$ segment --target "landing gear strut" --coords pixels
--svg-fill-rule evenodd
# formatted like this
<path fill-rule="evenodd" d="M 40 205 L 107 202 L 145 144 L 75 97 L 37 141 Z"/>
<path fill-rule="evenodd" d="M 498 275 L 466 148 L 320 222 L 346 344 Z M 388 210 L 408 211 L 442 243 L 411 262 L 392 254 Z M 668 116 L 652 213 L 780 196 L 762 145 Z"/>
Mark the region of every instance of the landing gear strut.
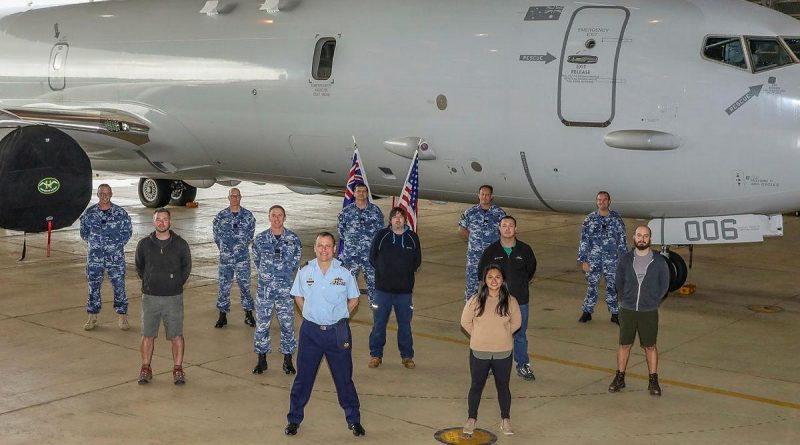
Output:
<path fill-rule="evenodd" d="M 197 191 L 196 187 L 191 186 L 179 180 L 144 178 L 140 178 L 138 186 L 138 193 L 141 203 L 148 208 L 156 208 L 165 206 L 169 204 L 177 206 L 183 206 L 187 203 L 192 201 L 196 198 Z"/>

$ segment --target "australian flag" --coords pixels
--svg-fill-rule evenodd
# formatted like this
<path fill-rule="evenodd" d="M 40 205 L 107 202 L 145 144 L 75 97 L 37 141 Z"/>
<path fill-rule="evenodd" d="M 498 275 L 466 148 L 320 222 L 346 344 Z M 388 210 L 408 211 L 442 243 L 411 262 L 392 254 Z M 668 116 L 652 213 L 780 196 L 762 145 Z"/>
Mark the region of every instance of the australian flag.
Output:
<path fill-rule="evenodd" d="M 364 170 L 359 151 L 355 146 L 353 154 L 351 167 L 348 174 L 343 201 L 343 209 L 355 201 L 354 194 L 356 185 L 363 184 L 367 186 L 369 202 L 372 202 L 372 194 L 367 181 L 366 174 Z M 343 250 L 343 242 L 340 238 L 337 251 L 340 255 Z"/>
<path fill-rule="evenodd" d="M 398 206 L 404 209 L 408 225 L 415 233 L 417 230 L 418 201 L 419 199 L 419 153 L 416 151 L 400 197 Z"/>

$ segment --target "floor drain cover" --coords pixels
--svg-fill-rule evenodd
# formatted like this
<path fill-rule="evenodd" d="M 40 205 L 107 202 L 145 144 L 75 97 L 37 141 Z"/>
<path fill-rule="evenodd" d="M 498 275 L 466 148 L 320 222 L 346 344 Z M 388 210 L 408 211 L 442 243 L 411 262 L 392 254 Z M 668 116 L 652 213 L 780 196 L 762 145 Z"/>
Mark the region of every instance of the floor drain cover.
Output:
<path fill-rule="evenodd" d="M 782 307 L 770 305 L 749 305 L 748 308 L 752 311 L 762 313 L 775 313 L 780 312 L 784 310 Z"/>
<path fill-rule="evenodd" d="M 462 436 L 463 427 L 457 427 L 455 428 L 450 428 L 437 431 L 434 436 L 436 440 L 442 443 L 447 444 L 472 445 L 485 445 L 494 444 L 497 440 L 497 436 L 488 431 L 481 429 L 475 429 L 471 437 L 466 437 Z"/>

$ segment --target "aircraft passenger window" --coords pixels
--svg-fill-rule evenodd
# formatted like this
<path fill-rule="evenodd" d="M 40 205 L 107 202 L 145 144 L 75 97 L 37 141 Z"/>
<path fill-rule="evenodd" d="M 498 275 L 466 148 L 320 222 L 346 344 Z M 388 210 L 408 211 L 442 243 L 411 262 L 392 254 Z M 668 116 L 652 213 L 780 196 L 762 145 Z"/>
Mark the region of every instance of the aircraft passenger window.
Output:
<path fill-rule="evenodd" d="M 795 55 L 800 59 L 800 37 L 784 37 L 783 39 L 786 44 Z"/>
<path fill-rule="evenodd" d="M 331 77 L 332 71 L 332 66 L 336 42 L 335 38 L 327 37 L 318 40 L 315 48 L 314 59 L 312 70 L 312 77 L 317 80 L 327 80 Z"/>
<path fill-rule="evenodd" d="M 750 51 L 751 60 L 753 65 L 753 71 L 757 72 L 793 63 L 791 56 L 786 51 L 778 41 L 777 38 L 748 38 L 748 44 Z"/>
<path fill-rule="evenodd" d="M 706 58 L 723 63 L 741 68 L 747 68 L 742 43 L 740 37 L 724 36 L 716 36 L 714 37 L 707 37 L 704 46 L 703 54 Z"/>

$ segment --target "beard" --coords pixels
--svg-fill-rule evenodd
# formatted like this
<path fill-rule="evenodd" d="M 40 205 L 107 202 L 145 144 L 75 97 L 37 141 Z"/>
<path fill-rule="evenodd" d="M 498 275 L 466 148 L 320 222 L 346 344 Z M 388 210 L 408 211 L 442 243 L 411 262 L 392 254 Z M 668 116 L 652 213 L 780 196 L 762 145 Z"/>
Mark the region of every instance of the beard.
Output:
<path fill-rule="evenodd" d="M 156 231 L 159 233 L 165 233 L 169 231 L 170 229 L 170 225 L 167 225 L 165 229 L 163 230 L 161 230 L 157 225 L 156 227 Z"/>
<path fill-rule="evenodd" d="M 637 242 L 636 241 L 635 246 L 638 250 L 643 251 L 649 249 L 651 245 L 651 242 L 649 241 L 647 242 Z"/>

